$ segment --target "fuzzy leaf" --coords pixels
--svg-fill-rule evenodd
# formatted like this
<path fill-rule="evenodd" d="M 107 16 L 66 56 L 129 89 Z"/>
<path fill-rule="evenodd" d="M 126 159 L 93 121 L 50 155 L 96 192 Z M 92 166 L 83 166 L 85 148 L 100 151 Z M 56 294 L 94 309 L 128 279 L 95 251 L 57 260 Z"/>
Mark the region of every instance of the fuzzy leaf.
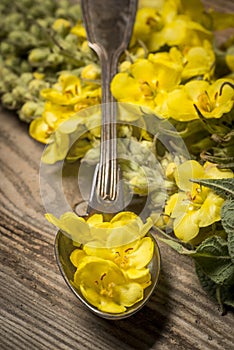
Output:
<path fill-rule="evenodd" d="M 216 192 L 217 194 L 226 199 L 229 198 L 234 198 L 234 178 L 225 178 L 221 179 L 191 179 L 191 181 L 197 183 L 201 185 L 209 188 Z"/>
<path fill-rule="evenodd" d="M 217 289 L 216 283 L 211 280 L 203 271 L 199 264 L 196 263 L 195 266 L 196 273 L 199 279 L 201 285 L 204 290 L 213 298 L 215 298 L 216 294 L 216 287 Z"/>
<path fill-rule="evenodd" d="M 226 200 L 221 210 L 221 216 L 222 224 L 224 228 L 228 235 L 227 242 L 228 240 L 228 248 L 229 254 L 231 257 L 233 264 L 234 262 L 234 200 Z"/>
<path fill-rule="evenodd" d="M 214 236 L 208 238 L 200 244 L 196 251 L 198 253 L 193 256 L 196 262 L 207 276 L 215 283 L 219 285 L 228 285 L 233 284 L 234 276 L 234 266 L 229 255 L 228 246 L 227 242 L 222 238 L 218 236 Z"/>
<path fill-rule="evenodd" d="M 201 267 L 197 264 L 195 264 L 196 273 L 202 287 L 207 293 L 210 297 L 216 299 L 219 304 L 223 313 L 225 304 L 227 306 L 234 307 L 234 283 L 230 286 L 220 286 L 218 285 L 209 278 L 203 271 Z"/>
<path fill-rule="evenodd" d="M 221 216 L 222 224 L 225 230 L 228 234 L 230 234 L 234 233 L 234 200 L 230 199 L 232 200 L 226 200 L 221 209 Z"/>

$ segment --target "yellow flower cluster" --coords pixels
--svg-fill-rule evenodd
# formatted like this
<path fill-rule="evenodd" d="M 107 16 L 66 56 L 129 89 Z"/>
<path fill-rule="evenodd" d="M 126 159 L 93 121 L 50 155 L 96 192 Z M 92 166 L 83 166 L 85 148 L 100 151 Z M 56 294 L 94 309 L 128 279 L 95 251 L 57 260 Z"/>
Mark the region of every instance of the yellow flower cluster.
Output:
<path fill-rule="evenodd" d="M 230 112 L 233 107 L 234 95 L 233 89 L 230 84 L 234 84 L 232 75 L 217 78 L 215 72 L 216 60 L 211 23 L 218 21 L 209 13 L 205 13 L 202 3 L 198 0 L 162 0 L 160 1 L 140 1 L 128 54 L 124 58 L 119 67 L 119 73 L 115 75 L 111 85 L 112 92 L 117 101 L 131 103 L 147 107 L 161 118 L 171 118 L 178 121 L 183 122 L 199 119 L 199 111 L 204 118 L 220 118 L 226 113 Z M 48 143 L 51 136 L 63 122 L 82 109 L 101 103 L 100 72 L 100 67 L 93 63 L 75 72 L 61 72 L 57 82 L 52 88 L 42 90 L 41 94 L 45 102 L 44 110 L 41 116 L 32 121 L 30 128 L 30 135 L 41 142 Z M 79 49 L 83 51 L 89 50 L 85 31 L 83 24 L 79 23 L 70 29 L 71 33 L 78 36 L 81 42 Z M 227 67 L 233 71 L 233 51 L 229 49 L 225 58 Z M 226 16 L 219 20 L 219 26 L 225 27 Z M 227 25 L 230 21 L 228 16 Z"/>
<path fill-rule="evenodd" d="M 30 135 L 34 138 L 43 143 L 48 143 L 51 135 L 57 130 L 60 125 L 81 110 L 96 104 L 100 104 L 101 100 L 101 92 L 100 85 L 93 80 L 98 78 L 100 73 L 99 68 L 94 64 L 90 64 L 83 69 L 81 73 L 81 78 L 69 72 L 61 73 L 57 82 L 52 88 L 43 89 L 41 92 L 42 97 L 45 99 L 46 103 L 41 117 L 34 119 L 30 125 Z"/>
<path fill-rule="evenodd" d="M 121 212 L 117 214 L 109 221 L 103 221 L 103 214 L 95 214 L 86 220 L 78 216 L 74 213 L 69 212 L 64 214 L 58 219 L 51 214 L 46 214 L 46 218 L 52 223 L 71 236 L 75 246 L 79 246 L 71 254 L 70 259 L 72 263 L 76 268 L 73 282 L 75 287 L 79 289 L 88 302 L 103 312 L 114 313 L 119 313 L 124 312 L 131 306 L 144 298 L 144 289 L 151 284 L 151 275 L 148 266 L 152 258 L 154 249 L 154 244 L 152 239 L 146 235 L 153 223 L 149 217 L 144 225 L 142 221 L 137 215 L 131 212 Z"/>

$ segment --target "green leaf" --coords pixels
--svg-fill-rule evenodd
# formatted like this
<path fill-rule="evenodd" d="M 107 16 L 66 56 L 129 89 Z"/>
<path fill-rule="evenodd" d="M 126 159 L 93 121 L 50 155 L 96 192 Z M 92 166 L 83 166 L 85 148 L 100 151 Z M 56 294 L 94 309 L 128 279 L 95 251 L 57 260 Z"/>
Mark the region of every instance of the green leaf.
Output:
<path fill-rule="evenodd" d="M 225 230 L 228 234 L 230 234 L 234 233 L 234 200 L 230 199 L 231 200 L 226 200 L 221 209 L 221 216 L 222 224 Z"/>
<path fill-rule="evenodd" d="M 204 290 L 213 298 L 217 297 L 216 296 L 216 290 L 217 286 L 215 282 L 214 282 L 204 273 L 202 268 L 201 268 L 199 264 L 195 263 L 195 270 L 198 277 L 201 285 Z"/>
<path fill-rule="evenodd" d="M 228 240 L 228 248 L 229 254 L 231 258 L 233 263 L 234 263 L 234 200 L 226 200 L 224 204 L 221 209 L 221 218 L 223 227 L 227 233 L 228 235 L 227 242 Z"/>
<path fill-rule="evenodd" d="M 233 198 L 234 200 L 234 178 L 223 178 L 221 179 L 191 179 L 190 181 L 197 183 L 201 185 L 209 188 L 216 192 L 217 194 L 226 199 L 229 198 Z"/>
<path fill-rule="evenodd" d="M 202 287 L 207 293 L 211 298 L 216 299 L 219 304 L 221 308 L 221 312 L 224 313 L 224 309 L 225 305 L 227 306 L 234 307 L 234 279 L 232 285 L 228 286 L 222 286 L 218 285 L 214 282 L 206 275 L 202 269 L 199 264 L 195 264 L 195 269 L 200 283 Z"/>
<path fill-rule="evenodd" d="M 180 243 L 174 240 L 170 239 L 162 238 L 163 237 L 158 237 L 159 240 L 165 243 L 180 254 L 185 255 L 194 255 L 195 253 L 195 251 L 187 249 Z"/>
<path fill-rule="evenodd" d="M 213 236 L 208 238 L 200 244 L 196 251 L 198 253 L 193 256 L 196 262 L 200 267 L 205 274 L 215 283 L 219 285 L 229 285 L 233 283 L 234 277 L 234 266 L 229 255 L 228 246 L 227 241 L 222 238 L 218 236 Z"/>

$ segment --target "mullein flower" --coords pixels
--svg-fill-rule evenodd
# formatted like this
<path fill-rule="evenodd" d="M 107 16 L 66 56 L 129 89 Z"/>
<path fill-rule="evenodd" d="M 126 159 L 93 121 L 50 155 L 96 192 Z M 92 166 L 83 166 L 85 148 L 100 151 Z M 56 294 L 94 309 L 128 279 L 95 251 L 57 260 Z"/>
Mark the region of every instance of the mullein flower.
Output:
<path fill-rule="evenodd" d="M 72 240 L 83 244 L 87 244 L 91 247 L 103 247 L 110 248 L 122 246 L 135 241 L 144 237 L 153 225 L 153 220 L 149 217 L 144 224 L 140 217 L 131 212 L 121 212 L 117 214 L 109 221 L 104 221 L 102 214 L 95 214 L 86 220 L 72 212 L 63 213 L 59 219 L 52 214 L 48 213 L 46 215 L 47 220 L 71 236 Z"/>
<path fill-rule="evenodd" d="M 117 214 L 109 221 L 104 221 L 102 214 L 95 214 L 91 216 L 86 220 L 73 213 L 68 212 L 63 214 L 59 220 L 51 214 L 46 214 L 47 220 L 68 234 L 72 238 L 74 246 L 79 246 L 71 252 L 70 259 L 72 263 L 76 268 L 73 281 L 74 286 L 79 289 L 88 302 L 102 311 L 112 313 L 124 312 L 129 307 L 143 299 L 144 291 L 151 283 L 151 275 L 148 266 L 153 256 L 154 248 L 154 244 L 152 238 L 146 235 L 152 226 L 153 222 L 149 217 L 144 224 L 137 215 L 132 212 L 121 212 Z"/>
<path fill-rule="evenodd" d="M 80 289 L 81 292 L 86 300 L 101 311 L 109 313 L 120 313 L 125 312 L 127 308 L 142 300 L 144 295 L 143 288 L 139 283 L 129 281 L 122 270 L 114 263 L 112 261 L 92 256 L 87 256 L 81 260 L 74 275 L 74 286 Z"/>
<path fill-rule="evenodd" d="M 181 75 L 183 68 L 182 61 L 177 53 L 176 49 L 172 48 L 169 53 L 165 52 L 162 53 L 150 54 L 147 59 L 138 59 L 129 67 L 128 72 L 117 73 L 113 79 L 111 85 L 111 89 L 114 96 L 119 102 L 129 102 L 148 107 L 149 109 L 154 110 L 157 114 L 166 116 L 166 112 L 164 109 L 168 91 L 170 91 L 180 83 L 181 79 Z"/>
<path fill-rule="evenodd" d="M 181 240 L 188 243 L 198 235 L 200 228 L 206 227 L 220 220 L 220 212 L 224 199 L 220 197 L 210 189 L 191 182 L 190 179 L 204 179 L 233 178 L 233 172 L 228 170 L 219 170 L 215 164 L 207 162 L 202 166 L 197 161 L 191 160 L 185 162 L 177 167 L 174 172 L 174 178 L 179 190 L 169 198 L 165 207 L 165 214 L 173 219 L 173 229 L 176 236 Z"/>
<path fill-rule="evenodd" d="M 212 33 L 200 23 L 196 22 L 198 18 L 204 19 L 203 13 L 204 9 L 200 1 L 193 2 L 195 1 L 186 2 L 170 0 L 165 0 L 160 2 L 159 6 L 153 6 L 140 8 L 137 13 L 135 27 L 134 27 L 132 43 L 140 40 L 144 42 L 149 51 L 156 51 L 166 45 L 170 47 L 175 46 L 183 47 L 187 45 L 192 46 L 198 46 L 202 44 L 204 40 L 212 40 Z"/>
<path fill-rule="evenodd" d="M 203 77 L 205 79 L 213 77 L 215 65 L 215 55 L 212 44 L 208 40 L 204 41 L 202 46 L 188 46 L 182 49 L 181 52 L 183 56 L 183 60 L 184 66 L 182 74 L 182 80 L 190 79 L 194 77 Z"/>
<path fill-rule="evenodd" d="M 193 80 L 184 85 L 180 86 L 169 93 L 167 99 L 168 114 L 174 119 L 181 121 L 189 121 L 200 118 L 194 106 L 195 105 L 204 118 L 221 118 L 226 113 L 230 112 L 233 106 L 234 100 L 234 91 L 231 85 L 234 82 L 230 79 L 219 79 L 212 83 L 202 80 Z"/>
<path fill-rule="evenodd" d="M 42 143 L 46 143 L 50 142 L 50 136 L 55 133 L 55 132 L 62 123 L 69 119 L 81 110 L 96 104 L 100 104 L 101 94 L 100 86 L 91 82 L 83 83 L 79 77 L 68 72 L 64 72 L 59 77 L 58 81 L 50 88 L 42 89 L 41 91 L 41 95 L 45 102 L 44 110 L 41 117 L 34 119 L 30 125 L 29 133 L 34 138 Z"/>
<path fill-rule="evenodd" d="M 145 288 L 151 284 L 151 279 L 150 272 L 147 266 L 150 262 L 152 258 L 154 249 L 154 245 L 152 239 L 149 237 L 144 237 L 131 243 L 112 248 L 94 248 L 88 244 L 84 246 L 83 250 L 87 255 L 99 257 L 108 260 L 113 261 L 121 269 L 122 269 L 129 280 L 139 283 Z"/>

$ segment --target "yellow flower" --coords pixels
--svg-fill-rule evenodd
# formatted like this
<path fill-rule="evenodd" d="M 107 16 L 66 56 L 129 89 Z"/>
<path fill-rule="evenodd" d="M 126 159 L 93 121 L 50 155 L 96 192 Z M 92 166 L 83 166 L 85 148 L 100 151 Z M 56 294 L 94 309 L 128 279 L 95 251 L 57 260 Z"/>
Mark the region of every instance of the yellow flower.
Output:
<path fill-rule="evenodd" d="M 165 214 L 174 219 L 173 226 L 175 235 L 181 240 L 187 242 L 191 240 L 197 236 L 201 227 L 206 227 L 220 220 L 220 210 L 224 200 L 213 192 L 213 191 L 207 188 L 191 182 L 190 179 L 229 178 L 233 178 L 233 172 L 227 170 L 223 171 L 219 170 L 215 164 L 207 162 L 202 167 L 197 161 L 191 160 L 193 161 L 187 161 L 177 167 L 174 174 L 175 180 L 178 187 L 181 191 L 172 195 L 169 199 L 165 207 Z"/>
<path fill-rule="evenodd" d="M 109 221 L 103 221 L 103 214 L 95 214 L 91 216 L 86 220 L 72 212 L 63 213 L 59 219 L 52 214 L 48 213 L 46 215 L 47 220 L 71 236 L 71 240 L 84 244 L 88 244 L 90 248 L 114 248 L 128 244 L 144 237 L 153 225 L 153 220 L 149 217 L 144 224 L 139 216 L 131 212 L 121 212 L 117 214 Z"/>
<path fill-rule="evenodd" d="M 162 26 L 162 19 L 160 14 L 158 10 L 154 8 L 148 7 L 143 7 L 137 11 L 136 18 L 134 26 L 132 42 L 134 42 L 137 40 L 141 40 L 147 43 L 147 41 L 152 32 L 161 28 Z"/>
<path fill-rule="evenodd" d="M 53 30 L 57 32 L 63 33 L 64 31 L 67 32 L 68 32 L 68 31 L 71 27 L 71 23 L 69 21 L 62 18 L 59 18 L 55 20 L 52 26 Z"/>
<path fill-rule="evenodd" d="M 120 268 L 125 271 L 126 276 L 132 281 L 139 283 L 145 288 L 151 284 L 151 277 L 150 272 L 147 266 L 150 262 L 152 258 L 154 249 L 154 245 L 152 239 L 149 237 L 145 237 L 129 244 L 116 247 L 110 249 L 106 248 L 101 248 L 89 246 L 89 244 L 84 245 L 83 250 L 87 255 L 100 257 L 101 258 L 112 261 Z M 76 262 L 74 264 L 76 267 Z"/>
<path fill-rule="evenodd" d="M 151 275 L 148 266 L 152 258 L 154 249 L 154 244 L 151 237 L 145 237 L 153 223 L 149 217 L 145 223 L 135 214 L 131 212 L 121 212 L 117 214 L 109 221 L 103 221 L 103 214 L 95 214 L 91 216 L 86 220 L 71 212 L 66 212 L 58 219 L 52 214 L 46 214 L 47 220 L 59 228 L 64 232 L 70 235 L 74 245 L 80 247 L 73 250 L 70 256 L 71 263 L 76 267 L 76 271 L 74 275 L 74 286 L 79 289 L 88 302 L 102 311 L 112 313 L 118 313 L 126 311 L 126 308 L 131 306 L 143 299 L 144 291 L 151 283 Z"/>
<path fill-rule="evenodd" d="M 213 73 L 215 65 L 215 54 L 212 45 L 209 41 L 204 41 L 203 46 L 187 47 L 182 50 L 184 62 L 184 66 L 182 74 L 182 79 L 189 79 L 193 77 L 200 76 L 204 76 L 210 78 Z"/>
<path fill-rule="evenodd" d="M 206 21 L 203 15 L 204 9 L 202 4 L 199 0 L 186 2 L 182 0 L 163 0 L 165 1 L 156 2 L 153 7 L 150 2 L 150 7 L 144 7 L 139 9 L 137 13 L 133 34 L 132 45 L 138 40 L 140 40 L 144 42 L 149 51 L 156 51 L 165 45 L 170 46 L 176 46 L 183 47 L 187 45 L 192 46 L 198 46 L 202 44 L 204 40 L 212 40 L 212 33 L 201 24 Z M 200 19 L 201 23 L 197 23 Z"/>
<path fill-rule="evenodd" d="M 138 59 L 128 68 L 128 72 L 122 72 L 117 74 L 113 79 L 111 85 L 111 91 L 115 98 L 120 102 L 129 102 L 145 106 L 153 110 L 160 115 L 162 114 L 167 115 L 163 110 L 167 96 L 167 92 L 170 91 L 180 83 L 183 66 L 180 56 L 175 48 L 172 48 L 169 52 L 150 54 L 147 59 Z"/>
<path fill-rule="evenodd" d="M 78 36 L 78 37 L 84 39 L 82 40 L 86 39 L 86 32 L 84 27 L 83 24 L 81 24 L 80 22 L 78 23 L 74 26 L 72 28 L 70 32 L 75 35 Z"/>
<path fill-rule="evenodd" d="M 82 69 L 81 76 L 82 79 L 92 80 L 100 78 L 100 67 L 97 65 L 93 63 L 86 66 Z"/>
<path fill-rule="evenodd" d="M 222 94 L 220 93 L 223 85 L 227 82 L 233 83 L 231 79 L 218 79 L 213 84 L 209 84 L 207 81 L 195 80 L 191 81 L 184 85 L 168 93 L 167 103 L 169 116 L 180 121 L 188 121 L 200 118 L 199 117 L 194 107 L 195 104 L 205 118 L 221 118 L 224 113 L 228 113 L 232 109 L 234 101 L 234 90 L 230 85 L 226 84 L 222 90 Z"/>
<path fill-rule="evenodd" d="M 29 134 L 35 139 L 41 142 L 46 143 L 50 142 L 50 137 L 58 128 L 63 122 L 69 119 L 79 111 L 88 107 L 99 104 L 101 100 L 101 91 L 100 86 L 94 83 L 82 83 L 80 78 L 68 72 L 64 72 L 59 77 L 58 81 L 54 84 L 52 88 L 43 89 L 41 92 L 41 96 L 45 99 L 45 106 L 41 117 L 34 119 L 30 125 Z"/>
<path fill-rule="evenodd" d="M 177 15 L 174 19 L 170 20 L 164 24 L 163 28 L 158 32 L 153 32 L 149 39 L 148 45 L 149 51 L 154 51 L 165 45 L 174 46 L 178 46 L 182 47 L 186 45 L 194 46 L 198 46 L 202 44 L 204 40 L 211 40 L 212 36 L 211 32 L 204 28 L 203 26 L 196 22 L 191 21 L 190 19 L 183 15 Z"/>
<path fill-rule="evenodd" d="M 143 299 L 143 288 L 139 283 L 131 282 L 129 281 L 121 269 L 111 261 L 105 260 L 104 259 L 92 256 L 87 256 L 83 258 L 78 266 L 74 276 L 74 284 L 81 292 L 88 302 L 104 312 L 111 313 L 118 313 L 125 312 L 127 307 L 131 306 Z"/>

